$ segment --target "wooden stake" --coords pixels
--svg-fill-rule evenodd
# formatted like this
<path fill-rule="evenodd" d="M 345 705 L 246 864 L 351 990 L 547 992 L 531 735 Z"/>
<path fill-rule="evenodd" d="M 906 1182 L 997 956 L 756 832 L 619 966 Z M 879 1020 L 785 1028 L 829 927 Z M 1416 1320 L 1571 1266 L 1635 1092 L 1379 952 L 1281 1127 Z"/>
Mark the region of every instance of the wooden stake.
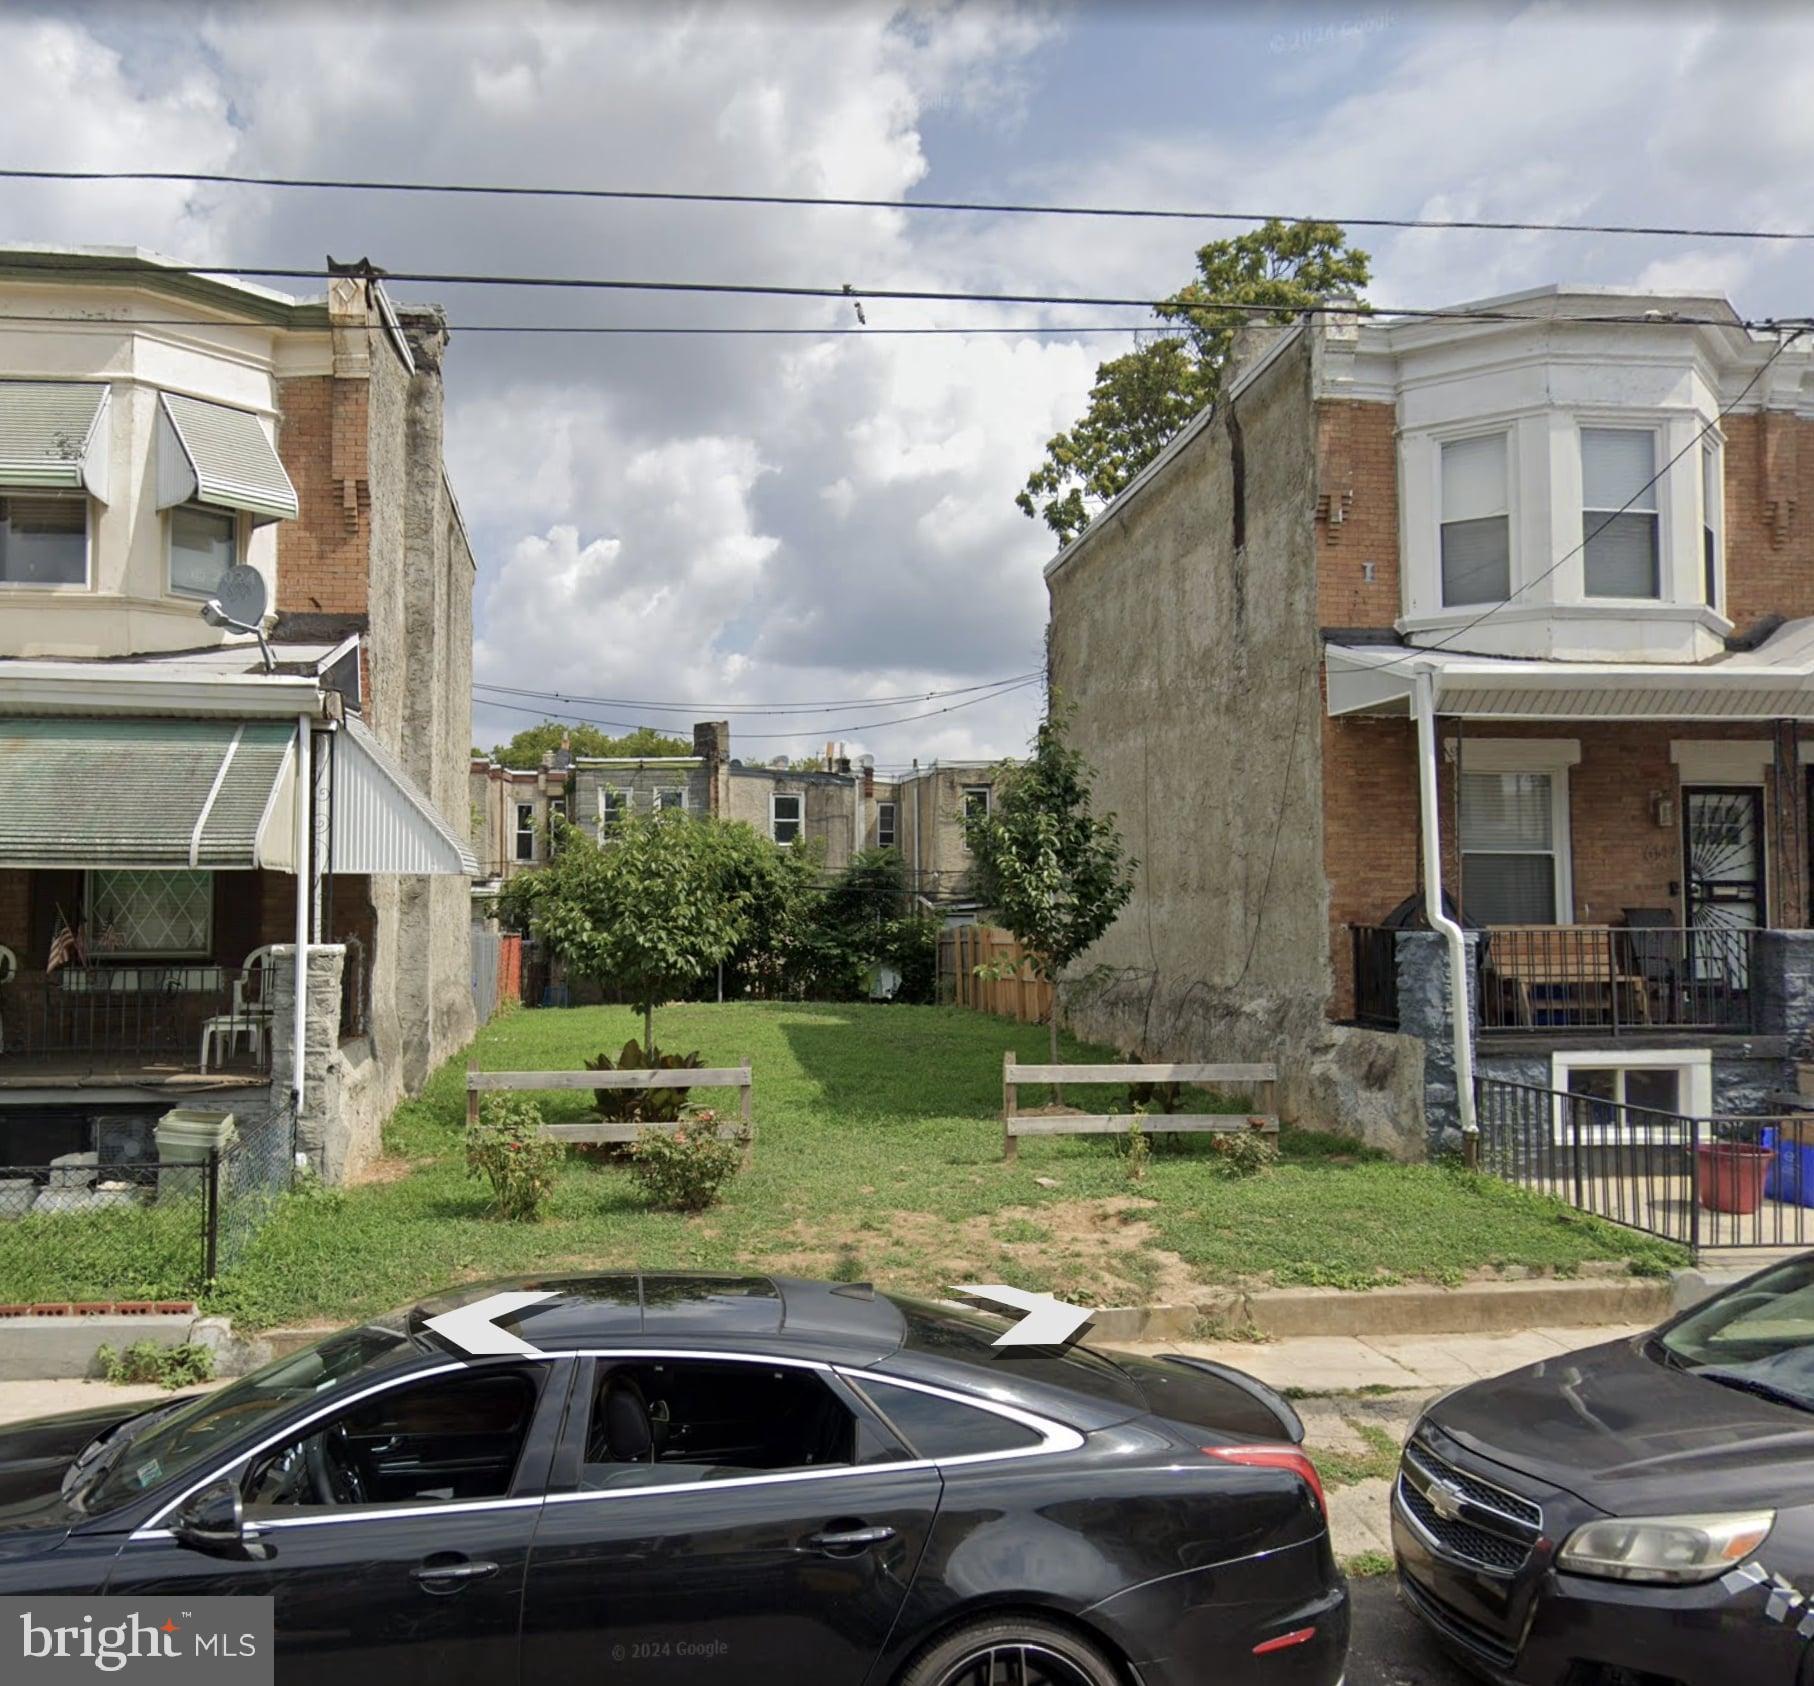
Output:
<path fill-rule="evenodd" d="M 1014 1161 L 1017 1157 L 1018 1141 L 1012 1130 L 1012 1124 L 1017 1115 L 1016 1056 L 1013 1048 L 1004 1051 L 1004 1090 L 1003 1111 L 1004 1133 L 1004 1161 Z"/>

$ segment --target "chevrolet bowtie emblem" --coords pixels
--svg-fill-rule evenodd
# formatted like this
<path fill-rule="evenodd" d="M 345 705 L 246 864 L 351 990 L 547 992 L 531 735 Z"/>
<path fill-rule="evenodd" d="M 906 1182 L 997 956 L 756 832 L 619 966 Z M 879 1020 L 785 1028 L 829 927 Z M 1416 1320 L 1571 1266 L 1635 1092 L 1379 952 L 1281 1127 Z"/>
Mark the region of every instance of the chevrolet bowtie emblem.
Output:
<path fill-rule="evenodd" d="M 1436 1481 L 1431 1483 L 1426 1492 L 1426 1497 L 1432 1508 L 1443 1521 L 1453 1522 L 1459 1520 L 1462 1514 L 1463 1496 L 1457 1489 L 1445 1482 Z"/>

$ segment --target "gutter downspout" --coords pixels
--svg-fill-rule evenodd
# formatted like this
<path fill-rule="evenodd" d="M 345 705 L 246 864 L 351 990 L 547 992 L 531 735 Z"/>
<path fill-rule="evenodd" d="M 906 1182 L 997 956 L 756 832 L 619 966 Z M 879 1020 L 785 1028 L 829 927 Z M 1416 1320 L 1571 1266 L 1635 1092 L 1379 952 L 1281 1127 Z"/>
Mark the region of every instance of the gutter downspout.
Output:
<path fill-rule="evenodd" d="M 1442 877 L 1434 673 L 1428 665 L 1416 668 L 1413 679 L 1413 704 L 1418 730 L 1419 785 L 1426 914 L 1432 926 L 1445 937 L 1449 956 L 1453 1056 L 1464 1151 L 1470 1165 L 1478 1151 L 1478 1125 L 1475 1113 L 1473 1040 L 1469 1004 L 1466 943 L 1462 927 L 1445 913 Z"/>
<path fill-rule="evenodd" d="M 311 804 L 313 773 L 311 754 L 311 716 L 304 712 L 297 717 L 297 768 L 296 797 L 293 818 L 297 881 L 294 936 L 295 967 L 292 1092 L 298 1120 L 302 1114 L 305 1096 L 305 1051 L 310 923 L 309 918 L 310 889 L 313 866 Z"/>

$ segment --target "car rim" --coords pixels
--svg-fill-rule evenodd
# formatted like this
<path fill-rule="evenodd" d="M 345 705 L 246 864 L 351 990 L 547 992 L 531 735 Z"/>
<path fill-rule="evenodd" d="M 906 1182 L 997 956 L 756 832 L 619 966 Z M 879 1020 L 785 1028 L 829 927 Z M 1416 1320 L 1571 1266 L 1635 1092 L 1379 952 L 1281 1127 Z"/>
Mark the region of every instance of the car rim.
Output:
<path fill-rule="evenodd" d="M 1067 1657 L 1041 1644 L 995 1643 L 968 1654 L 941 1675 L 937 1686 L 1093 1686 L 1090 1675 Z"/>

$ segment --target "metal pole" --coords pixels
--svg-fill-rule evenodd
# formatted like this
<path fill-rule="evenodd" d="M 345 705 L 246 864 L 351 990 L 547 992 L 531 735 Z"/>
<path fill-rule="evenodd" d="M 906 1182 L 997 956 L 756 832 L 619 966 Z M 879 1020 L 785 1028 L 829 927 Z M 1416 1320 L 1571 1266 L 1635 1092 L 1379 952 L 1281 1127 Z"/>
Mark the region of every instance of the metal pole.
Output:
<path fill-rule="evenodd" d="M 296 880 L 297 884 L 294 927 L 293 1075 L 292 1090 L 298 1118 L 303 1114 L 305 1095 L 304 1079 L 310 922 L 309 917 L 313 838 L 310 812 L 312 787 L 311 742 L 311 717 L 306 712 L 298 715 L 297 731 L 296 790 L 293 820 Z"/>
<path fill-rule="evenodd" d="M 1461 927 L 1444 910 L 1437 766 L 1439 749 L 1436 737 L 1433 671 L 1426 665 L 1415 672 L 1413 693 L 1419 745 L 1419 786 L 1422 828 L 1426 912 L 1431 923 L 1448 941 L 1454 1067 L 1464 1150 L 1474 1155 L 1468 1144 L 1478 1133 L 1475 1106 L 1473 1044 L 1467 972 L 1467 947 Z"/>

